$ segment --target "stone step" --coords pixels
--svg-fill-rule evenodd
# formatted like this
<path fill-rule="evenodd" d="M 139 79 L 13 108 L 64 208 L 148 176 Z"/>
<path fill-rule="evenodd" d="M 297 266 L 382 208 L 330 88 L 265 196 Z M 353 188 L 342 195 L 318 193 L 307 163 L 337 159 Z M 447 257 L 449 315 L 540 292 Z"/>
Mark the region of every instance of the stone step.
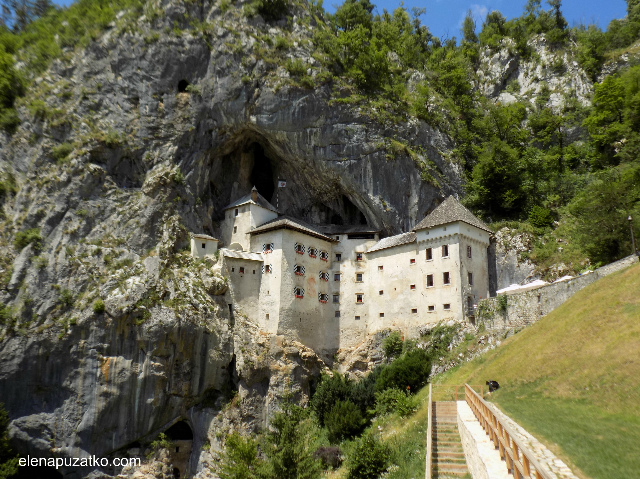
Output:
<path fill-rule="evenodd" d="M 448 472 L 446 473 L 455 472 L 460 472 L 464 473 L 468 472 L 468 470 L 466 464 L 439 464 L 434 467 L 440 472 Z"/>

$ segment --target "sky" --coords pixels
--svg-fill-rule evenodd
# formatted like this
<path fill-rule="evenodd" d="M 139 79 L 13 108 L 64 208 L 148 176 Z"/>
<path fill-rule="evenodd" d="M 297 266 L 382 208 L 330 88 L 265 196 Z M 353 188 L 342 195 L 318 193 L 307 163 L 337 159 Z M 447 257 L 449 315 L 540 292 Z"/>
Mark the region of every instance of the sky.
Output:
<path fill-rule="evenodd" d="M 465 0 L 405 0 L 404 5 L 410 12 L 413 7 L 426 8 L 426 13 L 421 18 L 422 23 L 428 26 L 431 33 L 440 38 L 460 37 L 460 29 L 465 15 L 468 10 L 472 11 L 479 31 L 486 14 L 493 10 L 499 10 L 508 20 L 522 14 L 526 0 L 477 0 L 473 1 Z M 604 30 L 612 19 L 623 18 L 626 14 L 626 0 L 564 0 L 562 4 L 562 11 L 570 26 L 581 24 L 595 24 Z M 391 12 L 401 4 L 401 0 L 371 0 L 377 7 L 379 14 L 385 9 Z M 324 0 L 324 8 L 332 14 L 343 1 L 329 0 Z M 72 0 L 53 0 L 60 5 L 69 5 Z M 549 9 L 548 5 L 543 0 L 542 5 L 545 10 Z"/>

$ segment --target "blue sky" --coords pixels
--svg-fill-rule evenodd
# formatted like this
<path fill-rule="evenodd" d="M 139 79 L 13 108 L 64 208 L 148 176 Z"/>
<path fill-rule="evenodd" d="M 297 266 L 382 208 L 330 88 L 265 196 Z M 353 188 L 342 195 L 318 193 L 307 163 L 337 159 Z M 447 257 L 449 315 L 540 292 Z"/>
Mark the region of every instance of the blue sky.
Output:
<path fill-rule="evenodd" d="M 421 17 L 422 22 L 427 25 L 432 33 L 441 38 L 460 37 L 460 27 L 466 11 L 471 9 L 475 16 L 478 30 L 487 13 L 493 10 L 499 10 L 508 20 L 522 14 L 526 0 L 513 1 L 512 0 L 407 0 L 403 4 L 410 11 L 412 7 L 426 8 L 426 14 Z M 605 29 L 612 19 L 625 17 L 626 13 L 626 2 L 622 0 L 564 0 L 562 10 L 570 26 L 582 23 L 588 24 L 593 23 Z M 384 9 L 392 11 L 402 3 L 398 0 L 372 0 L 380 12 Z M 336 6 L 340 5 L 343 1 L 329 0 L 324 0 L 324 6 L 327 11 L 334 12 Z M 70 4 L 72 0 L 54 0 L 56 4 L 65 5 Z M 543 9 L 549 9 L 548 5 L 543 0 Z"/>

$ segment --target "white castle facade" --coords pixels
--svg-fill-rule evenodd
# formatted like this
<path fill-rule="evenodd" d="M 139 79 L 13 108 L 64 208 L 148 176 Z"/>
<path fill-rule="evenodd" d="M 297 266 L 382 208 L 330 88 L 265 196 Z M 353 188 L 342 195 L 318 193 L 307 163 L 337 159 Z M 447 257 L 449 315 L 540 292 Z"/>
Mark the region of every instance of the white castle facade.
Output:
<path fill-rule="evenodd" d="M 380 239 L 379 232 L 365 226 L 311 226 L 287 217 L 279 216 L 275 208 L 254 189 L 251 193 L 226 207 L 220 241 L 226 276 L 230 279 L 229 303 L 235 314 L 243 314 L 260 325 L 263 331 L 295 339 L 318 351 L 333 352 L 341 348 L 358 346 L 367 335 L 383 329 L 402 330 L 404 337 L 415 337 L 422 326 L 444 320 L 472 319 L 475 303 L 489 296 L 488 253 L 491 232 L 488 227 L 451 196 L 421 221 L 411 232 Z M 201 256 L 217 249 L 217 239 L 195 234 L 192 239 L 192 255 Z"/>

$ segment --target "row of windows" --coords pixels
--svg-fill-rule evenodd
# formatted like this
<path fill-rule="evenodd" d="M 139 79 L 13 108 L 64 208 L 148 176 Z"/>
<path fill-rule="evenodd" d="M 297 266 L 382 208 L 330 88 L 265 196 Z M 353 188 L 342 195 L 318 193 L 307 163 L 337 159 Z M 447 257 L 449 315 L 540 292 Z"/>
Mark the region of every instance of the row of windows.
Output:
<path fill-rule="evenodd" d="M 447 304 L 443 304 L 443 310 L 448 311 L 452 308 L 451 307 L 450 303 L 445 303 Z M 429 305 L 428 308 L 428 312 L 435 312 L 436 308 L 435 305 Z M 334 316 L 337 318 L 341 317 L 341 313 L 339 310 L 335 311 Z M 418 314 L 418 309 L 416 308 L 411 308 L 411 314 Z M 384 318 L 386 314 L 382 312 L 378 314 L 380 318 Z M 358 315 L 355 315 L 354 318 L 356 320 L 360 320 L 362 316 Z"/>
<path fill-rule="evenodd" d="M 312 247 L 305 248 L 305 245 L 300 243 L 295 243 L 294 248 L 295 252 L 302 255 L 307 251 L 309 256 L 313 258 L 319 257 L 322 261 L 328 261 L 329 256 L 328 252 L 323 250 L 318 253 L 318 251 L 316 248 Z"/>

